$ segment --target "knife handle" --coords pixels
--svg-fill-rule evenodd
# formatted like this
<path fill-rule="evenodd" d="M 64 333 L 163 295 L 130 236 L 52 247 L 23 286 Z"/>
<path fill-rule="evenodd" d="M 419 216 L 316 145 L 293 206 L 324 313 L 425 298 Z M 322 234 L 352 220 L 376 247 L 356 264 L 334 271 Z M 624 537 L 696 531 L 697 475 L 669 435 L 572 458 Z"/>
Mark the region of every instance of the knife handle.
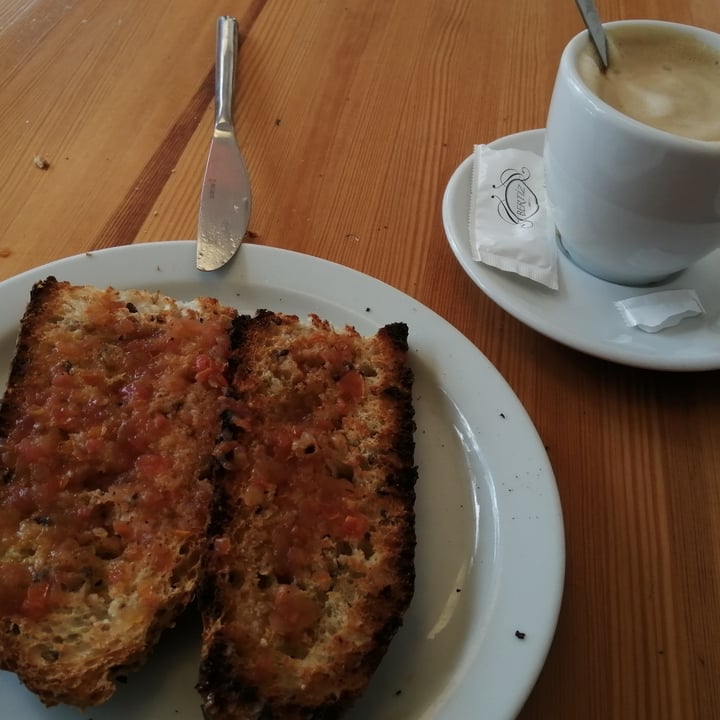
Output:
<path fill-rule="evenodd" d="M 215 84 L 215 100 L 216 106 L 215 127 L 221 130 L 232 131 L 233 127 L 232 111 L 236 63 L 238 44 L 238 36 L 237 21 L 229 16 L 220 16 L 217 22 Z"/>

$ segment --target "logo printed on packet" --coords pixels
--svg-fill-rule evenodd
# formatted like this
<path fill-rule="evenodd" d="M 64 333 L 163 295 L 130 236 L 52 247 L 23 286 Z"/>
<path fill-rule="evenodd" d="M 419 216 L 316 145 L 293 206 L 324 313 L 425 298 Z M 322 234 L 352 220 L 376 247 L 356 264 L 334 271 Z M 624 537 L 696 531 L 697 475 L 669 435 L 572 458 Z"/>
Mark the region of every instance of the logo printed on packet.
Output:
<path fill-rule="evenodd" d="M 527 183 L 531 176 L 529 169 L 523 166 L 518 170 L 511 168 L 505 169 L 500 175 L 500 183 L 491 185 L 494 190 L 504 189 L 504 197 L 492 193 L 491 198 L 497 201 L 497 212 L 500 218 L 510 224 L 518 225 L 523 228 L 529 228 L 533 227 L 532 217 L 539 212 L 539 203 L 536 195 Z"/>

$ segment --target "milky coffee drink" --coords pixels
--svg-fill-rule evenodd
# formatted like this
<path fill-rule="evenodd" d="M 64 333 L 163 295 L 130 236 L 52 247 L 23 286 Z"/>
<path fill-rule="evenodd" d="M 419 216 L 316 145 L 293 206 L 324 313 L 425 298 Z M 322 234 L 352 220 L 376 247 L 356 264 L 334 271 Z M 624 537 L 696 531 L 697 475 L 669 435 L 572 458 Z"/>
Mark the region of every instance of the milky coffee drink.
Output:
<path fill-rule="evenodd" d="M 696 39 L 688 33 L 673 29 L 624 26 L 608 29 L 609 65 L 607 72 L 602 72 L 590 43 L 580 57 L 578 67 L 581 77 L 589 88 L 605 102 L 638 121 L 673 134 L 706 141 L 720 141 L 720 52 Z"/>

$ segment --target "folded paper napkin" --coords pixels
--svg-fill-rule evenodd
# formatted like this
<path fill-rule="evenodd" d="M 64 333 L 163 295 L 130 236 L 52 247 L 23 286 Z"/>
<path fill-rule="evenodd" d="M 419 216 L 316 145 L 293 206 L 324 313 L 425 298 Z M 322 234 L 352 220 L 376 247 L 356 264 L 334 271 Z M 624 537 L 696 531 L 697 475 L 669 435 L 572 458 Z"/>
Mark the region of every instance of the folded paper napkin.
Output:
<path fill-rule="evenodd" d="M 635 327 L 646 332 L 656 332 L 676 325 L 687 318 L 704 314 L 704 309 L 697 294 L 694 290 L 679 289 L 647 293 L 616 302 L 616 306 L 628 327 Z"/>
<path fill-rule="evenodd" d="M 549 217 L 545 195 L 543 164 L 542 157 L 536 153 L 512 148 L 495 150 L 486 145 L 476 145 L 474 149 L 469 225 L 472 256 L 475 260 L 531 279 L 554 289 L 558 289 L 557 250 L 554 225 Z"/>

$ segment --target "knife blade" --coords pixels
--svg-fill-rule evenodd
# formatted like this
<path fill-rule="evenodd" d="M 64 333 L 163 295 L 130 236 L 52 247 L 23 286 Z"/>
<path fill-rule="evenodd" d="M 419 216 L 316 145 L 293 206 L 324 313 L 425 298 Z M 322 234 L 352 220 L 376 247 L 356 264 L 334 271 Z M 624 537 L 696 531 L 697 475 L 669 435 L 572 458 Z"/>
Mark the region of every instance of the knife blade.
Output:
<path fill-rule="evenodd" d="M 236 58 L 238 45 L 237 20 L 228 16 L 221 16 L 217 23 L 215 84 L 215 119 L 212 139 L 203 181 L 200 204 L 196 256 L 196 265 L 199 270 L 210 271 L 218 269 L 227 263 L 236 253 L 242 242 L 248 226 L 252 203 L 249 173 L 236 139 L 232 115 Z"/>

